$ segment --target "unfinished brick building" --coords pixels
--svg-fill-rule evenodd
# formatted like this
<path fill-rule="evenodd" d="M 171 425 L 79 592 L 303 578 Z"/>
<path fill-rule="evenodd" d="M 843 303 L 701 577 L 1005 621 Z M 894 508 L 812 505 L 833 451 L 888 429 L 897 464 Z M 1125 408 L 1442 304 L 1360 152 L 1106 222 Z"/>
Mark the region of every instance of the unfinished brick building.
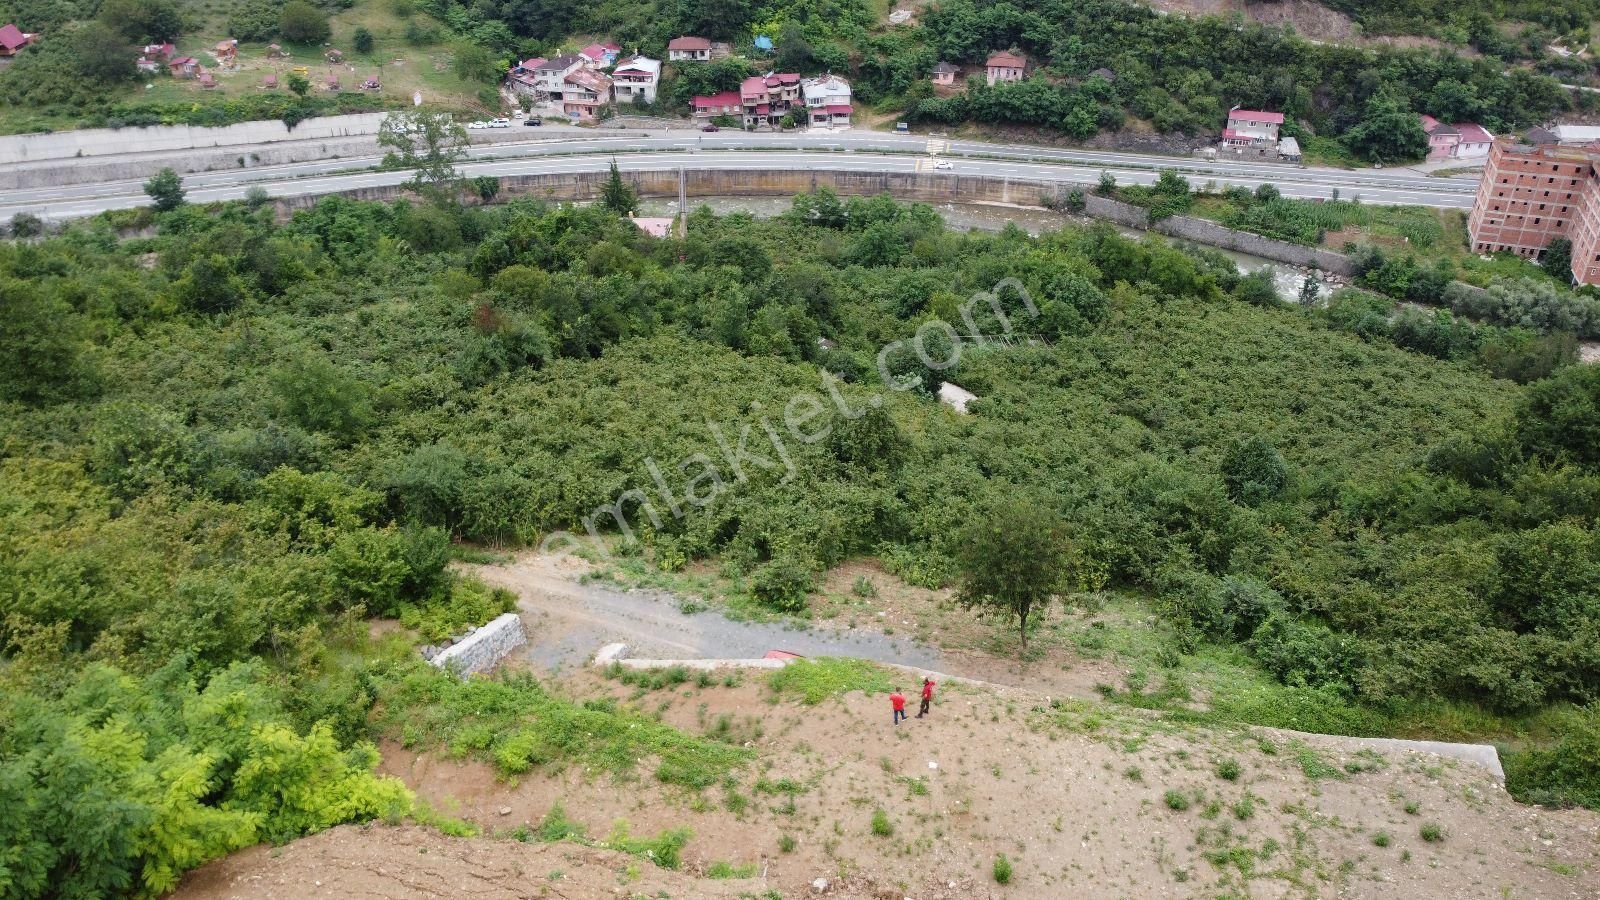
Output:
<path fill-rule="evenodd" d="M 1564 237 L 1572 241 L 1572 277 L 1584 285 L 1600 282 L 1600 145 L 1526 144 L 1501 138 L 1491 150 L 1468 223 L 1473 250 L 1480 253 L 1511 252 L 1532 259 L 1538 259 L 1553 238 Z"/>

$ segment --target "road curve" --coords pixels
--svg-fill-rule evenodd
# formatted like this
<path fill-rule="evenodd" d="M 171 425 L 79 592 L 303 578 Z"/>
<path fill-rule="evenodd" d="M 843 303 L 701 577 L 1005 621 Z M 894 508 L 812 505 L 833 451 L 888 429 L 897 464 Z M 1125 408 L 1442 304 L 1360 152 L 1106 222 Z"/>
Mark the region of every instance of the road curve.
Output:
<path fill-rule="evenodd" d="M 1375 203 L 1470 209 L 1476 179 L 1436 178 L 1403 171 L 1343 170 L 1264 163 L 1220 161 L 988 143 L 880 133 L 768 134 L 673 132 L 584 133 L 561 132 L 547 138 L 474 146 L 458 168 L 465 176 L 542 174 L 599 171 L 615 160 L 623 171 L 768 169 L 873 172 L 928 171 L 930 150 L 952 163 L 950 173 L 1093 184 L 1107 171 L 1123 184 L 1151 184 L 1161 169 L 1176 169 L 1194 182 L 1253 188 L 1266 183 L 1277 185 L 1286 196 L 1303 198 L 1356 197 Z M 191 200 L 200 201 L 238 199 L 251 187 L 260 186 L 277 198 L 398 184 L 410 176 L 404 171 L 376 171 L 376 155 L 191 174 L 184 179 Z M 139 179 L 11 190 L 0 201 L 0 218 L 26 211 L 48 219 L 65 219 L 147 204 Z"/>

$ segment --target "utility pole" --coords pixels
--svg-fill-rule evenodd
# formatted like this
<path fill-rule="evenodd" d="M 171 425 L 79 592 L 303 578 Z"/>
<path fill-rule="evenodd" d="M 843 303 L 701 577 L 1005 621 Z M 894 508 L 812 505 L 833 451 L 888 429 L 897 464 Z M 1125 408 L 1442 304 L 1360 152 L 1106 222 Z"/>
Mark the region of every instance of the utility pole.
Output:
<path fill-rule="evenodd" d="M 686 171 L 681 165 L 678 171 L 679 177 L 679 183 L 678 200 L 679 210 L 678 237 L 687 238 L 687 209 L 686 186 Z"/>

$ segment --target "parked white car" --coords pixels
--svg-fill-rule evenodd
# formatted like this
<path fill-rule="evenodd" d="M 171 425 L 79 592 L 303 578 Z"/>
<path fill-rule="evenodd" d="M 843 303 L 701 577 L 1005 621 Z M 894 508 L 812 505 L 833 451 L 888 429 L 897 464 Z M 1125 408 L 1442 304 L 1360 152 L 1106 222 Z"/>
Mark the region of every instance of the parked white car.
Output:
<path fill-rule="evenodd" d="M 512 124 L 510 118 L 500 117 L 492 120 L 488 123 L 488 127 L 493 128 L 509 128 Z"/>
<path fill-rule="evenodd" d="M 480 120 L 469 123 L 466 127 L 470 129 L 482 129 L 488 127 L 488 123 Z"/>

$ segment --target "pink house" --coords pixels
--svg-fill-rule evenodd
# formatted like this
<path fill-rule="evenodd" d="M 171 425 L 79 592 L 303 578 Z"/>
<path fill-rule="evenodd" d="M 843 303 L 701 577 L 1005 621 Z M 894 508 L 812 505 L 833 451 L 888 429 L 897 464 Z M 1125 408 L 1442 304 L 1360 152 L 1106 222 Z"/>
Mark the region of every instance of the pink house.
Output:
<path fill-rule="evenodd" d="M 1223 143 L 1228 146 L 1241 147 L 1275 146 L 1278 142 L 1280 128 L 1284 121 L 1283 113 L 1243 109 L 1236 107 L 1230 110 L 1226 127 L 1223 133 Z"/>
<path fill-rule="evenodd" d="M 611 103 L 612 93 L 612 80 L 601 73 L 592 69 L 580 68 L 565 75 L 562 97 L 563 110 L 569 118 L 575 121 L 593 121 L 598 118 L 596 110 Z"/>
<path fill-rule="evenodd" d="M 1421 115 L 1422 127 L 1428 138 L 1428 150 L 1426 160 L 1432 162 L 1455 159 L 1465 160 L 1486 159 L 1495 137 L 1480 125 L 1473 123 L 1463 123 L 1445 124 L 1428 115 Z"/>
<path fill-rule="evenodd" d="M 742 82 L 740 92 L 745 127 L 778 125 L 784 117 L 800 104 L 802 96 L 801 80 L 798 73 L 774 73 L 763 76 L 752 76 Z"/>
<path fill-rule="evenodd" d="M 936 85 L 950 86 L 954 85 L 956 77 L 959 72 L 959 67 L 946 62 L 940 62 L 934 67 L 931 78 L 932 83 Z"/>
<path fill-rule="evenodd" d="M 717 116 L 740 116 L 743 112 L 741 93 L 737 91 L 725 91 L 714 95 L 693 97 L 691 104 L 694 117 L 704 123 Z"/>
<path fill-rule="evenodd" d="M 998 82 L 1021 80 L 1024 76 L 1027 63 L 1025 58 L 1022 54 L 1011 51 L 998 51 L 990 56 L 986 62 L 987 82 L 991 86 Z"/>

